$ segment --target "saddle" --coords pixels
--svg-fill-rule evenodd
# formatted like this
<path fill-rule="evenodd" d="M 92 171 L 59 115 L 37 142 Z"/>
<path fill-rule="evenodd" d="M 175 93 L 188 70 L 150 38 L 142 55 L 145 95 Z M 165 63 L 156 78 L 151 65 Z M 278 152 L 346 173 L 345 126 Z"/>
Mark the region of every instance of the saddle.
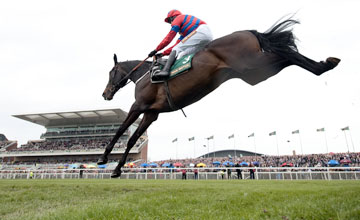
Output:
<path fill-rule="evenodd" d="M 175 61 L 170 70 L 170 74 L 168 78 L 167 79 L 155 81 L 152 79 L 153 75 L 161 71 L 165 64 L 167 60 L 162 58 L 158 59 L 156 59 L 153 63 L 151 68 L 150 69 L 151 79 L 151 83 L 161 83 L 167 81 L 180 75 L 190 70 L 192 66 L 192 59 L 195 54 L 190 54 L 188 55 L 182 56 L 181 58 Z"/>

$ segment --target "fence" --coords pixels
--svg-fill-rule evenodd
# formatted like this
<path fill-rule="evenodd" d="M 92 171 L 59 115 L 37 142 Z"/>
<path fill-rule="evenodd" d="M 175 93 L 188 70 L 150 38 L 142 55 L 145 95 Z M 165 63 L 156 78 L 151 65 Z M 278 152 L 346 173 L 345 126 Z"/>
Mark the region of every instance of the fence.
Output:
<path fill-rule="evenodd" d="M 255 172 L 250 172 L 250 168 L 234 168 L 227 167 L 225 168 L 123 168 L 122 171 L 121 179 L 170 179 L 189 179 L 210 180 L 237 179 L 241 176 L 242 179 L 272 180 L 360 180 L 360 167 L 309 167 L 311 168 L 300 167 L 296 168 L 292 167 L 279 167 L 275 168 L 271 167 L 255 167 L 251 168 Z M 0 170 L 0 179 L 77 179 L 81 178 L 88 179 L 109 179 L 111 175 L 112 170 L 108 169 L 45 169 L 41 170 Z M 184 169 L 186 172 L 182 173 Z"/>

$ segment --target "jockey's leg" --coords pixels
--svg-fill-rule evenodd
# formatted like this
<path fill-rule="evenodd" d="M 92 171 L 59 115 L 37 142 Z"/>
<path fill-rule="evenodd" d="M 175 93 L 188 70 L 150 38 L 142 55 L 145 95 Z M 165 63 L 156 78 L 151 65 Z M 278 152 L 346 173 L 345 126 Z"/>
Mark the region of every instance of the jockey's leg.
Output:
<path fill-rule="evenodd" d="M 192 35 L 188 38 L 186 38 L 174 48 L 178 53 L 177 54 L 177 59 L 179 59 L 184 56 L 189 54 L 193 54 L 198 52 L 204 48 L 207 44 L 213 40 L 213 37 L 211 32 L 207 25 L 201 25 L 199 28 L 194 31 L 194 34 L 189 34 Z"/>
<path fill-rule="evenodd" d="M 176 59 L 176 51 L 174 50 L 172 50 L 166 63 L 164 67 L 161 72 L 158 73 L 154 75 L 152 79 L 155 80 L 160 80 L 168 78 L 170 71 L 171 66 L 172 66 Z"/>

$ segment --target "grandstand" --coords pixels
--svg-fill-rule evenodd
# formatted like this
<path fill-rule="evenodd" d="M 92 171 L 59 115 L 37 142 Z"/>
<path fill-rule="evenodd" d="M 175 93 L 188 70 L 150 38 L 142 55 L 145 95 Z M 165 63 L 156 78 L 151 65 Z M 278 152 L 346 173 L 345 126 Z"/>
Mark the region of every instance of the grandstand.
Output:
<path fill-rule="evenodd" d="M 0 134 L 0 152 L 3 152 L 7 150 L 11 150 L 17 148 L 17 143 L 16 141 L 12 141 L 8 140 L 4 134 Z"/>
<path fill-rule="evenodd" d="M 33 140 L 19 147 L 8 148 L 1 152 L 0 155 L 4 162 L 10 162 L 15 164 L 38 163 L 66 163 L 95 162 L 104 151 L 105 146 L 109 143 L 119 127 L 128 114 L 120 109 L 106 109 L 102 110 L 93 110 L 34 114 L 14 115 L 14 117 L 46 127 L 46 132 L 40 135 L 41 140 Z M 140 120 L 137 120 L 120 138 L 116 144 L 112 153 L 108 160 L 119 160 L 124 152 L 128 139 L 138 126 Z M 146 161 L 147 157 L 148 140 L 146 131 L 138 141 L 129 154 L 128 160 L 139 160 Z"/>

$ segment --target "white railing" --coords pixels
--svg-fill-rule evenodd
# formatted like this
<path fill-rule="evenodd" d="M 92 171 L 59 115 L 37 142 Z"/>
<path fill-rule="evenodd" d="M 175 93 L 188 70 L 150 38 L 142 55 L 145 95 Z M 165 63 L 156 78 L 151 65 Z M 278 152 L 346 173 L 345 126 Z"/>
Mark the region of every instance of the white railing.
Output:
<path fill-rule="evenodd" d="M 233 179 L 238 179 L 238 174 L 241 169 L 241 179 L 251 179 L 250 168 L 240 167 L 242 168 L 233 167 L 231 168 L 123 168 L 122 171 L 121 179 L 191 179 L 210 180 Z M 360 167 L 301 167 L 297 168 L 289 167 L 254 167 L 253 178 L 259 180 L 360 180 Z M 111 169 L 43 169 L 41 170 L 0 170 L 0 179 L 77 179 L 81 178 L 88 179 L 109 179 L 112 171 Z M 186 169 L 185 173 L 181 172 Z"/>

